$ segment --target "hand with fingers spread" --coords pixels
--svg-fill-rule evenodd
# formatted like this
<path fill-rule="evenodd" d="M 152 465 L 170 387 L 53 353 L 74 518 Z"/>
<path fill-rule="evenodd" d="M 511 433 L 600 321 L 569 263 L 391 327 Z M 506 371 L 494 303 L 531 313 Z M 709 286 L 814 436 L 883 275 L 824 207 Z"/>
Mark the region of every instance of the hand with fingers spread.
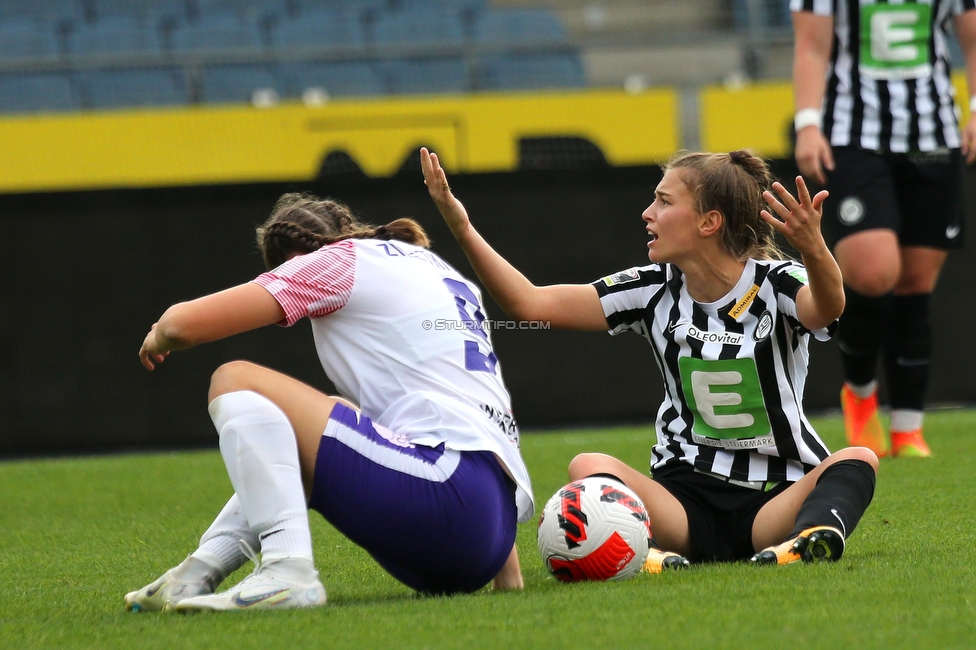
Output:
<path fill-rule="evenodd" d="M 463 205 L 453 194 L 446 177 L 446 173 L 440 164 L 437 154 L 429 151 L 426 147 L 421 147 L 421 162 L 425 184 L 430 195 L 442 216 L 456 238 L 460 238 L 467 229 L 470 223 L 467 213 Z"/>
<path fill-rule="evenodd" d="M 825 190 L 821 190 L 811 200 L 810 193 L 802 176 L 796 176 L 797 197 L 793 196 L 786 187 L 776 181 L 772 186 L 780 198 L 775 197 L 768 189 L 762 196 L 779 218 L 764 209 L 761 213 L 762 217 L 778 231 L 784 235 L 789 242 L 801 255 L 806 256 L 828 250 L 821 231 L 822 206 L 829 193 Z"/>
<path fill-rule="evenodd" d="M 786 238 L 801 255 L 808 277 L 808 285 L 800 289 L 796 296 L 797 314 L 801 324 L 811 330 L 826 327 L 842 314 L 845 304 L 845 296 L 841 271 L 825 242 L 820 227 L 823 203 L 829 194 L 823 189 L 812 198 L 802 177 L 798 176 L 796 180 L 798 197 L 794 197 L 781 183 L 772 183 L 779 199 L 770 192 L 765 190 L 763 197 L 779 218 L 766 210 L 761 211 L 761 216 Z"/>

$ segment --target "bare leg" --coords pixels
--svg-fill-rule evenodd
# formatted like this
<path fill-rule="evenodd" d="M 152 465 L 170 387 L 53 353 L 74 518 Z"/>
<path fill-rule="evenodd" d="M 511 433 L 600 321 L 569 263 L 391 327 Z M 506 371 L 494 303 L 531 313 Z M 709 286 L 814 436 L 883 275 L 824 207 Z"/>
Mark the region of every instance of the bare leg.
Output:
<path fill-rule="evenodd" d="M 794 527 L 799 510 L 816 485 L 823 471 L 832 464 L 842 460 L 860 460 L 868 463 L 877 473 L 878 467 L 878 460 L 874 452 L 864 447 L 848 447 L 831 455 L 797 482 L 763 506 L 758 513 L 754 522 L 752 535 L 754 549 L 758 551 L 786 540 Z"/>
<path fill-rule="evenodd" d="M 576 456 L 569 464 L 569 475 L 571 480 L 577 480 L 594 474 L 607 473 L 617 477 L 641 498 L 651 520 L 652 533 L 661 550 L 675 552 L 684 556 L 691 552 L 687 515 L 681 503 L 662 486 L 646 475 L 630 467 L 616 458 L 601 453 L 585 453 Z"/>

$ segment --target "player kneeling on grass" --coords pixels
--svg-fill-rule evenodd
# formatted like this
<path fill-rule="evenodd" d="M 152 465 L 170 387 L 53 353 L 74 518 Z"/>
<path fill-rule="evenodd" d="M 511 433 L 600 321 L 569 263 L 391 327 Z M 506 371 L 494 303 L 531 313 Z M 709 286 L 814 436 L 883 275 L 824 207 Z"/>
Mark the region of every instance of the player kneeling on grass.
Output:
<path fill-rule="evenodd" d="M 637 493 L 647 508 L 656 545 L 644 569 L 653 572 L 698 561 L 751 560 L 759 565 L 840 558 L 846 542 L 873 497 L 878 460 L 870 449 L 852 446 L 831 455 L 806 418 L 802 406 L 810 334 L 823 341 L 834 331 L 845 301 L 840 271 L 819 230 L 825 191 L 811 198 L 802 178 L 797 177 L 798 199 L 772 180 L 765 162 L 746 150 L 727 154 L 679 153 L 668 163 L 652 204 L 643 212 L 651 264 L 628 269 L 586 285 L 535 286 L 496 252 L 474 229 L 462 204 L 451 193 L 436 155 L 422 150 L 422 164 L 430 194 L 489 292 L 514 319 L 549 322 L 553 328 L 638 333 L 649 341 L 664 378 L 665 397 L 658 412 L 651 478 L 610 456 L 591 453 L 575 457 L 568 468 L 571 480 L 599 474 L 616 477 Z M 803 264 L 783 259 L 773 240 L 779 230 L 801 255 Z"/>
<path fill-rule="evenodd" d="M 420 593 L 440 594 L 476 591 L 491 581 L 497 589 L 523 587 L 515 545 L 516 523 L 530 519 L 534 508 L 529 477 L 519 451 L 519 433 L 487 330 L 473 326 L 431 328 L 433 322 L 472 324 L 485 316 L 478 288 L 428 249 L 428 239 L 417 223 L 404 218 L 378 228 L 362 225 L 342 203 L 286 194 L 257 233 L 268 271 L 249 283 L 170 307 L 150 330 L 140 351 L 141 362 L 151 370 L 175 351 L 275 323 L 287 326 L 309 316 L 317 353 L 325 371 L 346 399 L 328 396 L 284 374 L 243 361 L 220 366 L 211 379 L 209 411 L 219 435 L 220 449 L 235 492 L 188 559 L 145 587 L 124 597 L 129 610 L 224 610 L 305 607 L 324 605 L 326 595 L 313 564 L 307 507 L 318 511 L 341 532 L 368 551 L 391 575 Z M 255 571 L 232 589 L 213 594 L 223 580 L 251 557 Z"/>

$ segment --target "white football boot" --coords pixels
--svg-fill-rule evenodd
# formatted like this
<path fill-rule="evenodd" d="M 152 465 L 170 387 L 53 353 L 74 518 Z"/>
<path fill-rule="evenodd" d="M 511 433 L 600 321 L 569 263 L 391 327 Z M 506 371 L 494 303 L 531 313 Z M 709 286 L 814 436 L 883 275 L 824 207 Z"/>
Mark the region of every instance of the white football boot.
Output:
<path fill-rule="evenodd" d="M 155 612 L 163 610 L 168 605 L 172 606 L 184 599 L 205 594 L 211 594 L 220 580 L 217 572 L 201 561 L 190 557 L 179 565 L 169 570 L 153 582 L 138 590 L 126 594 L 124 599 L 126 609 L 135 612 Z M 194 575 L 199 579 L 186 579 L 187 575 Z"/>
<path fill-rule="evenodd" d="M 255 564 L 255 569 L 250 575 L 235 586 L 224 592 L 183 599 L 165 608 L 180 612 L 257 610 L 308 608 L 326 605 L 326 592 L 311 561 L 303 558 L 282 558 L 262 564 L 248 546 L 245 550 Z M 247 544 L 242 542 L 242 549 Z"/>

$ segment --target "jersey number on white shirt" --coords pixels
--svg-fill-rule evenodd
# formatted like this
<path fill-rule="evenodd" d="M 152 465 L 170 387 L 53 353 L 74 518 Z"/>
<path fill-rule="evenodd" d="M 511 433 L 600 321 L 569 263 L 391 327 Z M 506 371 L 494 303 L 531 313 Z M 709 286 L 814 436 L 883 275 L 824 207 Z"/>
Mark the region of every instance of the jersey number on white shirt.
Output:
<path fill-rule="evenodd" d="M 491 343 L 485 328 L 485 316 L 477 296 L 465 283 L 444 277 L 443 282 L 454 296 L 459 316 L 467 331 L 475 333 L 482 341 L 465 340 L 465 368 L 470 371 L 495 373 L 497 358 L 492 349 Z M 482 344 L 487 349 L 487 353 L 481 351 Z"/>

